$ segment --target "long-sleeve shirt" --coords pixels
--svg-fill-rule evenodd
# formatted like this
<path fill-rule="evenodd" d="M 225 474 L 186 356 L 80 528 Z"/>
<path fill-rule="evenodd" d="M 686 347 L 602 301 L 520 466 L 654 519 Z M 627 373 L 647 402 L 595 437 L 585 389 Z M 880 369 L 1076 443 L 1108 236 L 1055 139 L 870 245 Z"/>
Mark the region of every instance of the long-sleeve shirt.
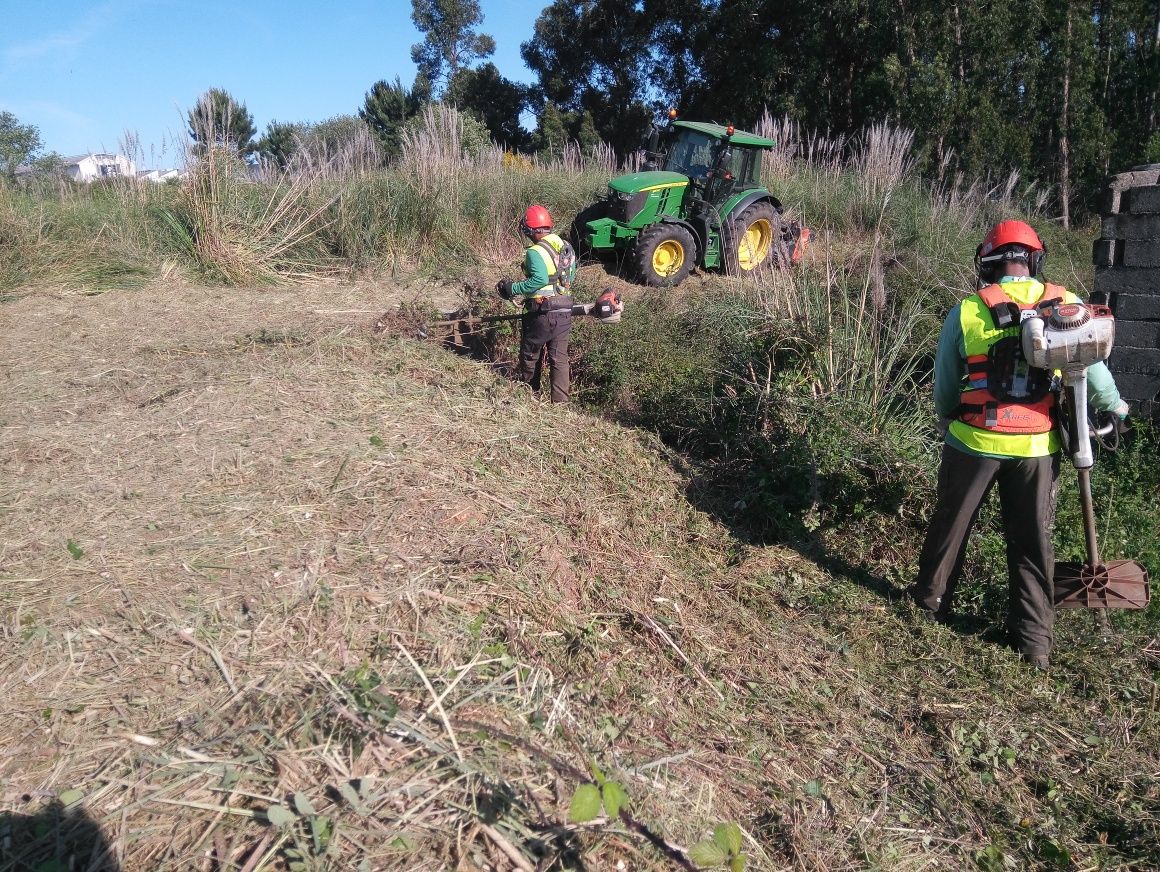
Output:
<path fill-rule="evenodd" d="M 935 361 L 934 388 L 934 402 L 936 413 L 942 418 L 953 418 L 961 402 L 961 392 L 966 373 L 966 353 L 960 314 L 961 304 L 956 304 L 947 316 L 941 331 Z M 1113 377 L 1105 363 L 1098 362 L 1087 367 L 1088 402 L 1097 409 L 1105 411 L 1118 411 L 1121 407 L 1121 399 Z M 968 454 L 998 457 L 1002 455 L 985 454 L 967 447 L 948 430 L 946 443 Z M 1030 281 L 1009 275 L 1000 280 L 1000 284 L 1016 281 Z"/>

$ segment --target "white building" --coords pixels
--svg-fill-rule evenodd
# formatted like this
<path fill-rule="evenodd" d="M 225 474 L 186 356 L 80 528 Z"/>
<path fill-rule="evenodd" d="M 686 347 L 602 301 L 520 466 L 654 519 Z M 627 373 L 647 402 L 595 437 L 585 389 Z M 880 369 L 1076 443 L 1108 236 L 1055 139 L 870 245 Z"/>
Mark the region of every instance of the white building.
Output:
<path fill-rule="evenodd" d="M 162 169 L 144 170 L 137 172 L 136 177 L 138 181 L 147 181 L 155 183 L 161 183 L 173 180 L 181 180 L 185 175 L 179 170 L 170 168 L 171 169 Z"/>
<path fill-rule="evenodd" d="M 105 153 L 89 153 L 89 154 L 63 158 L 66 172 L 71 179 L 80 182 L 90 182 L 97 179 L 114 178 L 136 178 L 136 168 L 132 160 L 122 155 Z"/>

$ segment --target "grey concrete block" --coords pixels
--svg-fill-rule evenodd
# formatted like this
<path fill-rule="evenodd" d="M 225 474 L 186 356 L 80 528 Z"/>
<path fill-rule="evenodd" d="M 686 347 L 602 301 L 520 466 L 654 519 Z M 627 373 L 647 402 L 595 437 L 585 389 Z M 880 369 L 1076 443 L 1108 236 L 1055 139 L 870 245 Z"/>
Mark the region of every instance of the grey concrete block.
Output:
<path fill-rule="evenodd" d="M 1160 185 L 1153 184 L 1147 186 L 1131 188 L 1128 198 L 1129 210 L 1132 214 L 1141 214 L 1160 213 Z M 1124 211 L 1121 202 L 1120 212 Z"/>
<path fill-rule="evenodd" d="M 1160 295 L 1160 269 L 1097 268 L 1095 272 L 1094 290 L 1109 294 Z"/>
<path fill-rule="evenodd" d="M 1133 348 L 1148 349 L 1160 348 L 1160 321 L 1133 321 L 1117 319 L 1115 327 L 1115 344 Z"/>
<path fill-rule="evenodd" d="M 1160 399 L 1160 374 L 1117 374 L 1115 378 L 1117 387 L 1123 399 L 1134 405 L 1145 403 L 1145 413 L 1155 414 L 1155 406 Z"/>
<path fill-rule="evenodd" d="M 1149 268 L 1160 267 L 1160 241 L 1136 240 L 1123 241 L 1123 255 L 1122 264 L 1127 267 L 1140 267 Z"/>
<path fill-rule="evenodd" d="M 1139 295 L 1112 293 L 1110 306 L 1117 319 L 1125 321 L 1144 321 L 1153 320 L 1160 321 L 1160 294 L 1146 295 Z M 1099 302 L 1093 298 L 1092 302 Z"/>
<path fill-rule="evenodd" d="M 1113 175 L 1108 179 L 1108 187 L 1113 190 L 1122 191 L 1130 188 L 1160 184 L 1160 163 L 1139 165 L 1130 169 L 1131 170 Z"/>
<path fill-rule="evenodd" d="M 1125 192 L 1134 187 L 1155 185 L 1160 184 L 1160 164 L 1138 166 L 1127 172 L 1117 174 L 1109 178 L 1105 190 L 1102 206 L 1103 214 L 1110 215 L 1127 211 L 1127 198 L 1123 196 Z"/>
<path fill-rule="evenodd" d="M 1114 239 L 1098 239 L 1093 243 L 1092 256 L 1093 263 L 1098 267 L 1111 267 L 1121 263 L 1123 259 L 1124 242 Z"/>
<path fill-rule="evenodd" d="M 1160 349 L 1131 347 L 1116 344 L 1113 348 L 1108 364 L 1113 374 L 1155 374 L 1160 375 Z"/>
<path fill-rule="evenodd" d="M 1106 239 L 1136 240 L 1153 239 L 1160 240 L 1160 214 L 1144 214 L 1140 215 L 1124 214 L 1106 216 L 1102 223 L 1102 236 Z"/>

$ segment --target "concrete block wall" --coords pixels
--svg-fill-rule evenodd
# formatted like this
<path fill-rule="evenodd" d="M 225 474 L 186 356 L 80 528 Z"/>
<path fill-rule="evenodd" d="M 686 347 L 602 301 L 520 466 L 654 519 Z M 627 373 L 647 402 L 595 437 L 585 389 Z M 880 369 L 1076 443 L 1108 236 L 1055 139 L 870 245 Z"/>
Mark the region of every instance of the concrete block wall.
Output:
<path fill-rule="evenodd" d="M 1160 417 L 1160 163 L 1134 168 L 1111 178 L 1104 193 L 1102 235 L 1093 245 L 1095 280 L 1091 301 L 1110 305 L 1117 319 L 1114 349 L 1108 363 L 1123 397 L 1130 402 L 1137 414 Z"/>

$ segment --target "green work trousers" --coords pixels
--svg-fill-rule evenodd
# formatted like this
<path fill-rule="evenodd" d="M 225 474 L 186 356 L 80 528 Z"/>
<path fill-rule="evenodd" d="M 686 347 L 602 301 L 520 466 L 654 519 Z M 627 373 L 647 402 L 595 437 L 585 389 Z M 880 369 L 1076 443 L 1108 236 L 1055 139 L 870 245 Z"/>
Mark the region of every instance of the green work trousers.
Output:
<path fill-rule="evenodd" d="M 545 355 L 550 372 L 550 393 L 552 403 L 568 403 L 570 394 L 569 336 L 571 328 L 571 297 L 552 299 L 552 308 L 546 307 L 529 311 L 523 316 L 519 362 L 517 373 L 519 379 L 529 384 L 536 393 L 540 393 Z"/>
<path fill-rule="evenodd" d="M 1009 596 L 1007 627 L 1011 645 L 1027 658 L 1051 654 L 1054 613 L 1053 590 L 1054 553 L 1051 538 L 1060 463 L 1059 453 L 1043 457 L 998 459 L 978 456 L 944 445 L 938 480 L 937 503 L 920 556 L 918 578 L 910 593 L 917 605 L 943 619 L 949 616 L 954 594 L 960 578 L 968 537 L 984 499 L 997 482 L 1005 537 Z"/>

